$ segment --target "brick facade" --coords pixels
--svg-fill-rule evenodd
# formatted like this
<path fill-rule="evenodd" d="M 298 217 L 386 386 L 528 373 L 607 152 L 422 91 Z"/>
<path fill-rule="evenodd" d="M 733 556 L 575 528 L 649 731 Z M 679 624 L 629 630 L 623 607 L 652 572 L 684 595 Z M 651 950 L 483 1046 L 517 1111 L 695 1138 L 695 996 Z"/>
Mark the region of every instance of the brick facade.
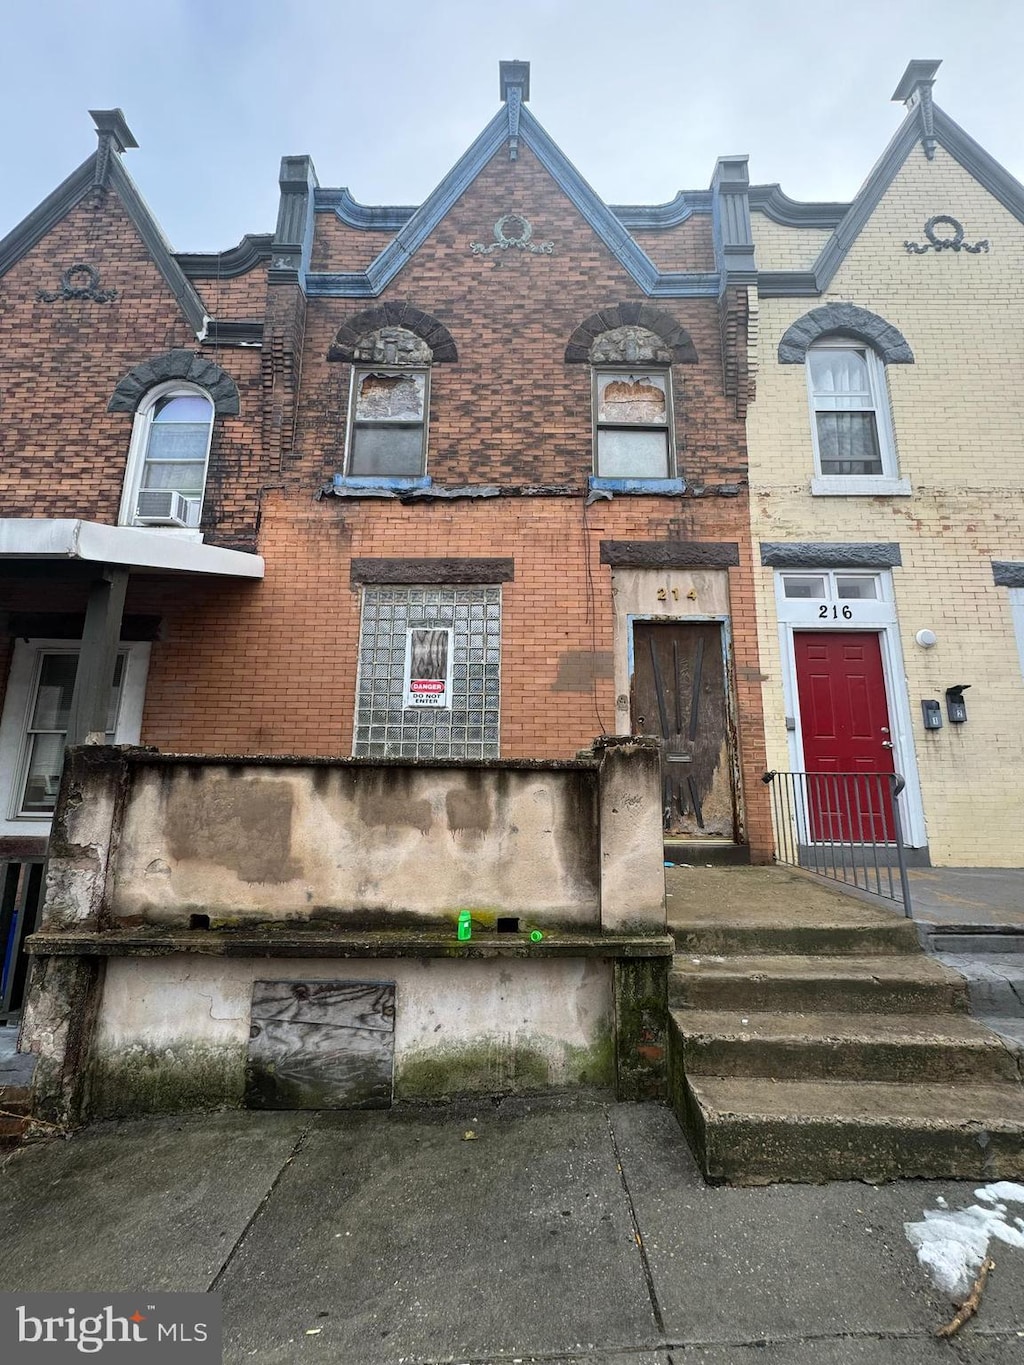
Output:
<path fill-rule="evenodd" d="M 1020 439 L 1024 416 L 1019 380 L 1024 354 L 1015 306 L 1021 295 L 1022 222 L 942 145 L 929 158 L 920 143 L 911 148 L 819 299 L 770 297 L 761 301 L 759 394 L 748 423 L 754 542 L 891 542 L 900 546 L 902 564 L 891 572 L 903 666 L 890 682 L 890 704 L 906 707 L 898 742 L 923 817 L 919 835 L 935 865 L 1024 866 L 1024 801 L 1019 775 L 1024 757 L 1024 683 L 1007 590 L 995 584 L 992 560 L 1024 560 L 1024 482 Z M 810 310 L 833 304 L 867 309 L 899 330 L 913 354 L 913 363 L 889 363 L 885 370 L 900 473 L 908 482 L 906 495 L 814 497 L 809 488 L 814 465 L 804 365 L 780 363 L 779 345 L 793 323 Z M 769 766 L 786 769 L 795 761 L 786 713 L 773 572 L 762 568 L 756 573 Z M 923 224 L 939 211 L 953 214 L 965 225 L 967 242 L 989 239 L 990 251 L 912 253 L 903 243 L 924 241 Z M 812 228 L 802 253 L 791 244 L 800 231 L 767 224 L 755 231 L 773 269 L 813 263 L 822 235 Z M 945 687 L 967 682 L 968 723 L 957 727 L 946 722 Z M 938 699 L 945 723 L 939 731 L 924 731 L 920 699 Z M 915 641 L 921 629 L 933 630 L 938 643 L 925 649 Z"/>
<path fill-rule="evenodd" d="M 262 346 L 217 346 L 196 338 L 115 189 L 80 202 L 0 278 L 0 338 L 6 370 L 0 504 L 7 517 L 77 517 L 112 525 L 117 519 L 133 418 L 106 408 L 120 377 L 156 354 L 182 348 L 216 361 L 238 387 L 240 412 L 216 421 L 202 522 L 206 543 L 263 554 L 267 573 L 262 583 L 134 573 L 125 611 L 160 617 L 149 666 L 141 740 L 168 751 L 351 754 L 360 628 L 360 590 L 349 572 L 353 558 L 511 559 L 515 575 L 502 586 L 500 754 L 504 757 L 569 757 L 602 732 L 629 730 L 629 714 L 614 682 L 612 569 L 601 561 L 600 542 L 685 541 L 739 544 L 739 563 L 727 570 L 730 657 L 743 803 L 742 829 L 756 859 L 770 857 L 771 837 L 764 797 L 761 701 L 742 411 L 724 379 L 739 363 L 722 349 L 747 343 L 724 327 L 716 297 L 658 298 L 656 307 L 690 338 L 695 358 L 672 366 L 676 465 L 693 491 L 668 497 L 622 494 L 585 505 L 593 463 L 590 365 L 566 363 L 566 346 L 581 322 L 605 309 L 638 310 L 651 300 L 524 142 L 513 162 L 503 145 L 377 297 L 317 297 L 260 261 L 232 279 L 196 271 L 192 284 L 215 323 L 262 322 Z M 322 495 L 344 468 L 351 364 L 327 358 L 340 330 L 361 312 L 404 302 L 442 322 L 457 347 L 457 360 L 432 365 L 426 471 L 439 488 L 498 486 L 498 497 L 415 501 Z M 26 613 L 85 611 L 88 573 L 24 571 L 8 564 L 0 581 L 0 612 Z M 324 273 L 366 269 L 395 233 L 346 226 L 331 212 L 316 212 L 310 269 Z M 674 228 L 641 233 L 665 269 L 714 270 L 709 214 Z M 91 263 L 117 300 L 35 301 L 75 259 Z M 535 243 L 552 242 L 550 254 L 513 250 L 474 255 L 470 244 L 492 242 L 495 220 L 512 211 L 529 219 Z M 679 619 L 700 609 L 684 600 Z"/>

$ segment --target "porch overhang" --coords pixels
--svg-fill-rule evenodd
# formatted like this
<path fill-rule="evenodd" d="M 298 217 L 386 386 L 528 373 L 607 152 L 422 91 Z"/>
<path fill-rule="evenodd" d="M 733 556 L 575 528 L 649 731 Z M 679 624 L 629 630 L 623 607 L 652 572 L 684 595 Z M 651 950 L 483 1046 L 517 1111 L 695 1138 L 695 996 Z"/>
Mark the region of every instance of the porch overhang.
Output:
<path fill-rule="evenodd" d="M 192 574 L 262 580 L 265 572 L 264 559 L 259 555 L 208 545 L 184 538 L 131 527 L 111 526 L 78 519 L 20 518 L 0 518 L 0 561 L 24 560 L 77 561 L 120 566 L 136 571 Z"/>

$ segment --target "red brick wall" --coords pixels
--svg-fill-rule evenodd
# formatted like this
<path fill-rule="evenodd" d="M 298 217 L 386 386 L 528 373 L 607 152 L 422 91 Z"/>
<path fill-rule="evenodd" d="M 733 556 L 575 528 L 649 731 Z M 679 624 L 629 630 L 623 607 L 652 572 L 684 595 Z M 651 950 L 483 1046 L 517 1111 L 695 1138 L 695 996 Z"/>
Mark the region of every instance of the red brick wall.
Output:
<path fill-rule="evenodd" d="M 678 502 L 624 498 L 588 509 L 585 528 L 582 498 L 512 498 L 406 507 L 396 502 L 342 502 L 271 492 L 266 497 L 260 547 L 269 562 L 264 584 L 199 584 L 137 591 L 131 610 L 164 610 L 165 638 L 153 647 L 142 740 L 162 748 L 202 751 L 342 754 L 351 753 L 359 630 L 359 590 L 350 583 L 349 562 L 352 557 L 513 557 L 516 579 L 503 587 L 501 753 L 507 757 L 568 757 L 616 721 L 613 680 L 600 679 L 585 693 L 554 690 L 562 653 L 612 649 L 611 572 L 598 561 L 601 539 L 721 538 L 740 542 L 742 563 L 729 572 L 739 736 L 750 840 L 763 853 L 770 843 L 760 775 L 764 768 L 760 691 L 745 499 Z M 594 601 L 589 601 L 588 562 Z"/>
<path fill-rule="evenodd" d="M 580 485 L 591 470 L 591 386 L 588 366 L 564 364 L 565 347 L 574 329 L 594 312 L 619 302 L 651 303 L 526 148 L 514 163 L 500 150 L 377 302 L 324 299 L 310 300 L 303 365 L 303 401 L 296 446 L 305 458 L 297 471 L 305 479 L 342 470 L 350 367 L 324 360 L 338 328 L 350 317 L 381 301 L 405 300 L 438 318 L 449 329 L 459 349 L 459 363 L 433 366 L 428 472 L 439 482 L 558 483 Z M 745 472 L 744 431 L 722 389 L 721 338 L 715 300 L 654 300 L 692 335 L 700 363 L 674 366 L 676 432 L 680 465 L 687 475 L 708 482 L 732 481 Z M 515 209 L 531 221 L 534 243 L 553 241 L 553 255 L 536 255 L 514 249 L 473 257 L 470 242 L 490 242 L 496 218 Z"/>
<path fill-rule="evenodd" d="M 207 312 L 212 317 L 228 320 L 261 320 L 265 309 L 267 280 L 267 264 L 261 264 L 242 275 L 226 279 L 202 278 L 192 280 L 193 286 L 203 301 Z"/>
<path fill-rule="evenodd" d="M 344 223 L 332 212 L 318 212 L 315 219 L 315 233 L 310 266 L 314 272 L 350 272 L 365 271 L 371 263 L 390 242 L 395 234 L 389 231 L 354 228 Z"/>
<path fill-rule="evenodd" d="M 515 163 L 499 152 L 379 300 L 407 300 L 443 321 L 459 345 L 459 362 L 433 366 L 428 471 L 437 483 L 564 484 L 578 491 L 573 497 L 517 497 L 448 503 L 315 499 L 316 491 L 343 463 L 349 366 L 325 358 L 341 323 L 378 301 L 312 299 L 305 314 L 290 289 L 270 287 L 266 325 L 276 341 L 263 352 L 206 349 L 240 385 L 242 416 L 218 421 L 207 499 L 216 543 L 247 545 L 257 529 L 268 569 L 265 583 L 135 577 L 126 610 L 162 616 L 162 637 L 153 647 L 142 740 L 165 748 L 205 752 L 351 753 L 360 597 L 349 581 L 349 560 L 360 557 L 513 557 L 516 579 L 503 588 L 501 749 L 505 756 L 567 757 L 616 722 L 613 682 L 602 678 L 587 692 L 553 690 L 562 653 L 612 649 L 611 571 L 598 560 L 601 539 L 684 539 L 739 542 L 742 564 L 730 574 L 740 744 L 750 840 L 761 857 L 771 848 L 761 776 L 764 760 L 746 497 L 615 498 L 584 511 L 583 495 L 592 465 L 590 370 L 564 361 L 566 343 L 579 322 L 612 303 L 649 302 L 525 147 Z M 120 204 L 110 195 L 102 208 L 81 205 L 0 282 L 0 350 L 11 370 L 0 427 L 0 514 L 116 519 L 131 419 L 105 410 L 120 375 L 155 352 L 196 343 Z M 692 335 L 699 363 L 673 367 L 679 468 L 693 484 L 741 483 L 746 469 L 744 427 L 723 391 L 720 328 L 715 300 L 661 300 L 656 304 Z M 88 260 L 121 296 L 115 304 L 34 302 L 74 260 Z M 535 242 L 554 242 L 551 256 L 517 250 L 473 257 L 468 244 L 491 239 L 495 219 L 513 210 L 531 219 Z M 20 585 L 0 583 L 0 610 L 75 610 L 85 594 L 39 580 Z M 319 214 L 320 249 L 355 232 Z M 697 261 L 701 219 L 672 231 Z M 285 439 L 296 402 L 294 447 Z"/>
<path fill-rule="evenodd" d="M 683 223 L 670 229 L 636 230 L 631 234 L 660 270 L 667 272 L 699 272 L 715 270 L 711 215 L 707 212 L 693 215 Z"/>
<path fill-rule="evenodd" d="M 258 352 L 201 348 L 116 194 L 111 191 L 98 202 L 83 201 L 0 279 L 0 351 L 3 379 L 0 406 L 0 516 L 79 517 L 111 523 L 117 520 L 132 427 L 131 415 L 107 412 L 107 404 L 119 379 L 136 364 L 176 347 L 200 351 L 227 370 L 240 388 L 241 416 L 216 421 L 203 523 L 213 541 L 226 545 L 252 543 L 257 523 L 259 489 L 266 479 L 258 436 L 261 389 Z M 86 299 L 38 301 L 37 290 L 56 290 L 62 271 L 81 260 L 99 271 L 101 289 L 117 289 L 118 298 L 105 304 Z"/>

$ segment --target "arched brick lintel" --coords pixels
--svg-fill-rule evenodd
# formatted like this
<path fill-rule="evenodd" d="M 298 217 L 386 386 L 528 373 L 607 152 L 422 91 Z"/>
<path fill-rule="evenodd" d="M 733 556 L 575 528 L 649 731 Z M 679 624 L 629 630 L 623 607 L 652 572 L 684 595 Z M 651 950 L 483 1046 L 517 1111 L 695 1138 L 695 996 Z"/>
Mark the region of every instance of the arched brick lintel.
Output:
<path fill-rule="evenodd" d="M 183 349 L 160 354 L 134 367 L 118 382 L 108 403 L 108 411 L 134 414 L 146 392 L 159 383 L 181 379 L 208 392 L 217 416 L 238 416 L 240 409 L 239 394 L 234 381 L 219 365 L 205 357 Z"/>
<path fill-rule="evenodd" d="M 327 354 L 328 361 L 352 361 L 354 346 L 364 334 L 388 326 L 398 326 L 406 329 L 422 339 L 430 347 L 434 363 L 458 361 L 456 344 L 449 331 L 438 319 L 406 302 L 393 301 L 358 313 L 340 328 Z"/>
<path fill-rule="evenodd" d="M 913 353 L 903 334 L 894 326 L 870 311 L 849 303 L 833 303 L 816 308 L 805 314 L 789 327 L 778 345 L 778 361 L 783 364 L 805 364 L 807 349 L 818 339 L 831 335 L 853 337 L 871 347 L 886 364 L 914 364 Z"/>
<path fill-rule="evenodd" d="M 601 334 L 625 326 L 640 326 L 656 334 L 671 349 L 675 363 L 697 363 L 698 357 L 690 335 L 667 311 L 651 304 L 621 303 L 590 316 L 575 329 L 570 338 L 565 353 L 565 363 L 588 363 L 593 342 Z"/>

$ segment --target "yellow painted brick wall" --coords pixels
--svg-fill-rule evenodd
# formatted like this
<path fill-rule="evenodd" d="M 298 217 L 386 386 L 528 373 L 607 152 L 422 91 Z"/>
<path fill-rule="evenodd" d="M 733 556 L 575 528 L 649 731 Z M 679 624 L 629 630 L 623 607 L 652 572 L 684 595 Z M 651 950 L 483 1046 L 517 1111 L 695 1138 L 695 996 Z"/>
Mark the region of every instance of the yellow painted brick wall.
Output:
<path fill-rule="evenodd" d="M 759 541 L 897 541 L 904 561 L 893 575 L 928 838 L 934 864 L 1024 867 L 1024 679 L 1014 637 L 1007 589 L 994 587 L 991 560 L 1024 560 L 1024 227 L 940 147 L 930 163 L 918 145 L 895 179 L 822 298 L 761 300 L 759 388 L 748 422 L 753 539 Z M 804 366 L 778 364 L 777 345 L 787 327 L 812 307 L 845 300 L 878 313 L 901 330 L 915 354 L 914 365 L 889 365 L 887 374 L 901 475 L 912 481 L 912 497 L 811 497 L 813 453 Z M 761 568 L 757 586 L 769 766 L 788 767 L 773 574 Z M 962 221 L 967 242 L 989 239 L 989 253 L 907 253 L 904 241 L 925 242 L 924 222 L 942 212 Z M 968 724 L 926 734 L 921 726 L 920 698 L 943 698 L 945 686 L 967 682 Z M 924 651 L 913 638 L 922 627 L 935 630 L 939 644 Z"/>
<path fill-rule="evenodd" d="M 763 213 L 751 212 L 751 224 L 757 262 L 759 270 L 809 270 L 832 233 L 827 229 L 809 229 L 789 227 L 775 223 Z"/>

